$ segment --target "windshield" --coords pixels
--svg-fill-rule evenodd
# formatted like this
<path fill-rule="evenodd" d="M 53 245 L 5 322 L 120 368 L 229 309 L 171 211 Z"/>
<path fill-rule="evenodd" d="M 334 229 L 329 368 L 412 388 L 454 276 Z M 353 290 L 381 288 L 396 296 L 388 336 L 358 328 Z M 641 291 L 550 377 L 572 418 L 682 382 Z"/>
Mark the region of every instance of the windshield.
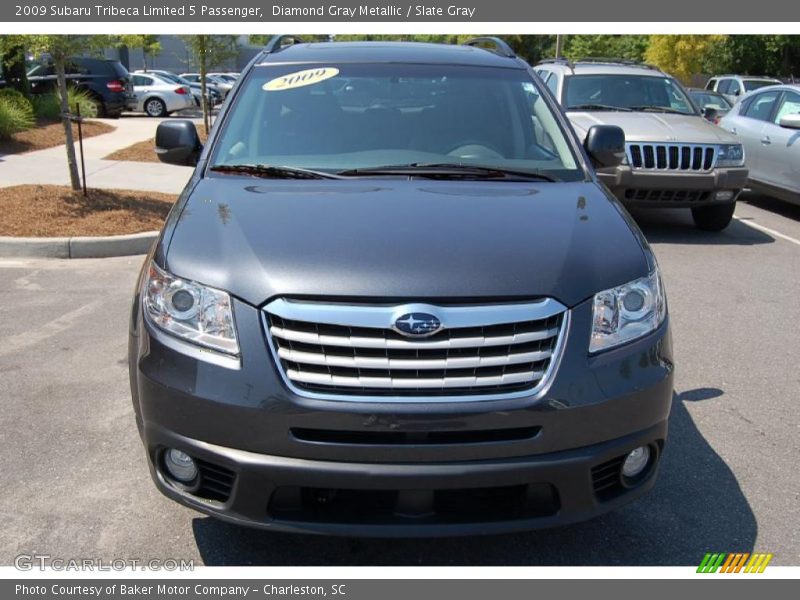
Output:
<path fill-rule="evenodd" d="M 661 76 L 637 75 L 588 74 L 565 77 L 564 105 L 567 110 L 661 110 L 665 112 L 677 112 L 683 114 L 696 114 L 695 109 L 680 86 L 672 79 Z"/>
<path fill-rule="evenodd" d="M 459 164 L 545 174 L 554 179 L 577 181 L 586 178 L 551 110 L 537 92 L 529 74 L 525 70 L 441 65 L 396 64 L 346 64 L 310 68 L 306 65 L 258 66 L 250 73 L 229 112 L 210 160 L 215 165 L 270 165 L 328 172 L 355 171 L 386 166 Z"/>
<path fill-rule="evenodd" d="M 745 91 L 747 92 L 766 87 L 774 85 L 778 85 L 781 83 L 776 81 L 766 80 L 744 80 L 743 83 Z"/>
<path fill-rule="evenodd" d="M 725 97 L 720 94 L 712 93 L 705 91 L 695 91 L 690 93 L 692 98 L 699 107 L 711 107 L 723 110 L 730 110 L 731 105 Z"/>
<path fill-rule="evenodd" d="M 189 82 L 178 76 L 172 73 L 164 72 L 159 72 L 154 74 L 159 77 L 168 81 L 172 81 L 172 82 L 181 84 L 188 85 Z"/>

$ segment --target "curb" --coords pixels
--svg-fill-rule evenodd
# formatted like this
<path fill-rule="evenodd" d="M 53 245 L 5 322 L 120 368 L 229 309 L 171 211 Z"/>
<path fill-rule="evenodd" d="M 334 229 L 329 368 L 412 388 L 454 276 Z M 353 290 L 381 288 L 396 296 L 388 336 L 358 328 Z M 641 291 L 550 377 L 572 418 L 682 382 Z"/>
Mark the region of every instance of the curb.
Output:
<path fill-rule="evenodd" d="M 158 236 L 159 232 L 154 231 L 142 233 L 116 236 L 92 237 L 61 237 L 53 238 L 0 236 L 0 257 L 76 258 L 100 258 L 146 254 Z"/>

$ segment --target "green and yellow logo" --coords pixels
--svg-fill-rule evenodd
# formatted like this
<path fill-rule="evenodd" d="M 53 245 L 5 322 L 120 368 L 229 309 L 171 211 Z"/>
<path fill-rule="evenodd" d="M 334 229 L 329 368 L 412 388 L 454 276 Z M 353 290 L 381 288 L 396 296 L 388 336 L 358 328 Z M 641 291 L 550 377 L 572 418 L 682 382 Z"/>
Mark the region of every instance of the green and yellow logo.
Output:
<path fill-rule="evenodd" d="M 707 553 L 697 569 L 697 573 L 763 573 L 774 555 L 767 553 Z"/>

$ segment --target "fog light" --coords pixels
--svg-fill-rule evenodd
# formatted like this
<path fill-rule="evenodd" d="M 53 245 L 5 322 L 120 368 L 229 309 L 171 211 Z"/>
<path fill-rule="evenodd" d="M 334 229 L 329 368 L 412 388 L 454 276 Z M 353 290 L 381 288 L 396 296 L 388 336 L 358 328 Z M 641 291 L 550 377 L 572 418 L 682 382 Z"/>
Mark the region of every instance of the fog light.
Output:
<path fill-rule="evenodd" d="M 725 201 L 733 199 L 734 195 L 734 192 L 730 190 L 724 190 L 715 192 L 715 199 L 718 200 Z"/>
<path fill-rule="evenodd" d="M 190 483 L 197 477 L 198 471 L 195 461 L 188 454 L 176 449 L 169 449 L 165 455 L 164 461 L 166 469 L 173 478 L 184 483 Z"/>
<path fill-rule="evenodd" d="M 623 464 L 622 471 L 623 476 L 629 478 L 634 478 L 641 474 L 647 466 L 650 460 L 651 453 L 649 446 L 642 446 L 631 451 L 627 456 Z"/>

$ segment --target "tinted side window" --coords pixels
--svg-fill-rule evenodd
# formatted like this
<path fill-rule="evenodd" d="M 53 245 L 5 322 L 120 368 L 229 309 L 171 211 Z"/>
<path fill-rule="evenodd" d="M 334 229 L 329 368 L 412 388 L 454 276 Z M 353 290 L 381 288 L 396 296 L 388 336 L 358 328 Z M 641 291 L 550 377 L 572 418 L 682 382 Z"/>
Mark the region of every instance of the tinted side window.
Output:
<path fill-rule="evenodd" d="M 781 93 L 778 91 L 770 91 L 759 94 L 752 98 L 748 105 L 743 112 L 743 116 L 763 121 L 769 120 L 778 97 Z"/>
<path fill-rule="evenodd" d="M 714 90 L 714 87 L 717 81 L 718 80 L 712 79 L 710 80 L 709 80 L 705 87 L 706 90 Z"/>
<path fill-rule="evenodd" d="M 556 95 L 557 97 L 558 78 L 554 73 L 551 73 L 549 77 L 546 82 L 546 85 L 555 97 Z"/>
<path fill-rule="evenodd" d="M 720 81 L 716 91 L 717 91 L 723 94 L 727 94 L 730 93 L 731 83 L 734 81 L 730 79 L 722 79 Z"/>
<path fill-rule="evenodd" d="M 778 124 L 783 116 L 791 114 L 800 114 L 800 94 L 792 92 L 786 92 L 774 119 L 774 123 Z"/>

